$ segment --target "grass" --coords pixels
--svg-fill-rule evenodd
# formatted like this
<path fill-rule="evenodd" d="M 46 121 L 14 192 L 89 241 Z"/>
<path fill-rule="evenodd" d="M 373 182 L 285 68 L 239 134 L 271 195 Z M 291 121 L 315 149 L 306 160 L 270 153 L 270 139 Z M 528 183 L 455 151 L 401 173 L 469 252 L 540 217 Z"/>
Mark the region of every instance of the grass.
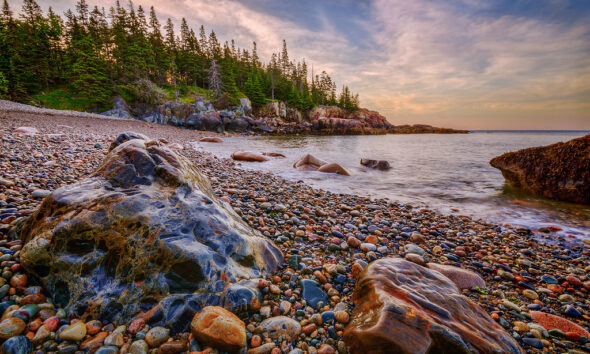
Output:
<path fill-rule="evenodd" d="M 196 86 L 179 86 L 178 89 L 179 101 L 183 103 L 190 104 L 194 104 L 197 97 L 203 97 L 205 100 L 212 101 L 215 99 L 215 95 L 213 91 L 209 90 Z M 167 94 L 167 100 L 174 101 L 176 100 L 176 96 L 174 87 L 165 87 L 161 89 Z"/>
<path fill-rule="evenodd" d="M 32 103 L 48 108 L 63 110 L 85 111 L 93 106 L 88 99 L 74 95 L 71 91 L 66 88 L 52 89 L 54 90 L 45 91 L 35 95 L 31 96 Z"/>

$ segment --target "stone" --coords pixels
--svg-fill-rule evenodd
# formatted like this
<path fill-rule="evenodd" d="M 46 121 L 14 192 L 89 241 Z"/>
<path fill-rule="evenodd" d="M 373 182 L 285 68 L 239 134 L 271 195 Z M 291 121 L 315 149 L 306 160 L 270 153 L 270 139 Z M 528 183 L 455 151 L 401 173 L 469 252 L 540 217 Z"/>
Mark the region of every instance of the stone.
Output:
<path fill-rule="evenodd" d="M 107 338 L 108 334 L 107 332 L 100 332 L 95 336 L 88 339 L 81 343 L 80 348 L 80 349 L 90 351 L 88 352 L 93 352 L 103 345 L 104 343 L 105 345 L 105 338 Z"/>
<path fill-rule="evenodd" d="M 148 353 L 149 349 L 149 345 L 143 340 L 137 340 L 132 343 L 131 344 L 129 348 L 129 353 L 132 354 L 144 354 Z"/>
<path fill-rule="evenodd" d="M 13 130 L 15 134 L 26 135 L 36 135 L 40 132 L 39 131 L 37 128 L 24 126 L 23 127 L 19 127 Z"/>
<path fill-rule="evenodd" d="M 51 336 L 51 331 L 44 325 L 42 325 L 37 331 L 34 336 L 32 340 L 33 344 L 37 345 L 38 344 L 42 343 Z"/>
<path fill-rule="evenodd" d="M 50 194 L 52 192 L 48 190 L 36 189 L 31 193 L 31 197 L 34 198 L 44 198 Z"/>
<path fill-rule="evenodd" d="M 32 343 L 27 337 L 23 336 L 15 336 L 7 340 L 2 344 L 1 349 L 2 354 L 28 354 L 33 352 L 34 348 Z"/>
<path fill-rule="evenodd" d="M 162 344 L 167 341 L 170 336 L 170 330 L 161 326 L 157 326 L 150 329 L 145 336 L 145 340 L 147 344 L 151 347 L 158 347 Z"/>
<path fill-rule="evenodd" d="M 479 287 L 480 288 L 485 288 L 486 284 L 482 277 L 476 273 L 472 271 L 457 267 L 453 266 L 434 263 L 428 263 L 428 268 L 439 272 L 451 280 L 461 289 L 467 289 Z"/>
<path fill-rule="evenodd" d="M 196 314 L 190 325 L 191 331 L 196 338 L 202 343 L 206 345 L 232 352 L 236 352 L 245 347 L 247 339 L 244 322 L 240 320 L 237 316 L 221 307 L 209 306 L 203 309 L 200 313 Z"/>
<path fill-rule="evenodd" d="M 316 281 L 309 279 L 302 279 L 300 283 L 303 290 L 302 294 L 302 298 L 307 302 L 307 304 L 313 308 L 315 308 L 319 302 L 327 303 L 328 297 L 326 293 L 322 290 L 320 286 Z"/>
<path fill-rule="evenodd" d="M 329 163 L 324 165 L 323 165 L 317 169 L 318 172 L 329 173 L 333 173 L 346 176 L 350 176 L 350 175 L 343 167 L 336 163 Z"/>
<path fill-rule="evenodd" d="M 205 142 L 216 143 L 220 143 L 224 141 L 221 138 L 217 137 L 204 137 L 200 139 L 199 142 Z"/>
<path fill-rule="evenodd" d="M 70 341 L 80 341 L 85 337 L 87 332 L 85 324 L 82 320 L 68 326 L 59 333 L 59 339 L 63 341 L 67 340 Z"/>
<path fill-rule="evenodd" d="M 482 352 L 523 353 L 517 343 L 482 309 L 462 294 L 454 283 L 440 273 L 399 258 L 383 258 L 370 263 L 360 277 L 355 288 L 352 299 L 355 305 L 349 325 L 345 328 L 344 339 L 352 353 L 370 353 L 385 352 L 416 353 L 451 352 L 455 353 Z"/>
<path fill-rule="evenodd" d="M 120 333 L 112 333 L 112 334 L 105 338 L 104 340 L 104 344 L 106 345 L 110 345 L 118 347 L 122 346 L 124 343 L 124 339 L 122 334 Z"/>
<path fill-rule="evenodd" d="M 115 346 L 106 345 L 101 347 L 94 353 L 97 354 L 116 354 L 119 352 L 119 348 Z"/>
<path fill-rule="evenodd" d="M 126 132 L 121 134 L 111 143 L 111 144 L 109 148 L 109 152 L 111 151 L 120 145 L 126 142 L 131 140 L 136 139 L 147 141 L 150 139 L 146 136 L 142 134 L 134 132 Z"/>
<path fill-rule="evenodd" d="M 426 263 L 424 259 L 421 255 L 414 253 L 408 253 L 403 257 L 407 260 L 420 265 L 425 266 L 426 266 Z"/>
<path fill-rule="evenodd" d="M 77 304 L 90 302 L 96 319 L 111 322 L 128 322 L 142 309 L 154 307 L 153 298 L 162 299 L 161 313 L 150 325 L 166 324 L 175 334 L 186 330 L 192 317 L 202 306 L 233 302 L 224 300 L 226 288 L 239 280 L 256 279 L 277 268 L 283 261 L 282 253 L 272 242 L 250 227 L 225 203 L 221 203 L 215 196 L 208 181 L 189 160 L 155 141 L 148 143 L 141 139 L 131 139 L 115 147 L 96 170 L 87 179 L 55 190 L 28 219 L 14 230 L 23 243 L 20 258 L 22 266 L 55 294 L 54 302 L 68 311 L 74 310 Z"/>
<path fill-rule="evenodd" d="M 276 317 L 272 317 L 265 320 L 260 324 L 261 329 L 268 334 L 269 338 L 275 339 L 281 337 L 288 340 L 292 340 L 298 337 L 301 332 L 301 325 L 296 321 L 288 317 L 284 316 L 278 316 Z"/>
<path fill-rule="evenodd" d="M 5 319 L 0 322 L 0 339 L 7 339 L 11 337 L 17 336 L 23 332 L 26 328 L 26 323 L 22 319 L 14 317 L 10 317 Z"/>
<path fill-rule="evenodd" d="M 267 161 L 269 160 L 265 157 L 261 155 L 256 154 L 252 152 L 246 151 L 237 151 L 239 152 L 234 152 L 231 156 L 232 159 L 241 161 L 254 162 L 262 162 Z"/>
<path fill-rule="evenodd" d="M 391 168 L 391 167 L 388 161 L 382 160 L 361 159 L 360 162 L 361 165 L 374 169 L 383 170 L 387 170 Z"/>
<path fill-rule="evenodd" d="M 135 119 L 131 113 L 131 109 L 125 101 L 119 94 L 113 98 L 113 109 L 99 114 L 113 118 L 124 119 Z"/>
<path fill-rule="evenodd" d="M 272 351 L 276 346 L 277 345 L 273 342 L 269 342 L 271 343 L 265 343 L 258 347 L 247 350 L 247 354 L 268 354 L 272 352 Z"/>
<path fill-rule="evenodd" d="M 490 164 L 501 171 L 505 179 L 512 185 L 532 194 L 547 198 L 583 204 L 590 204 L 590 178 L 588 172 L 590 168 L 590 134 L 586 136 L 546 146 L 524 149 L 514 152 L 508 152 L 491 160 Z"/>
<path fill-rule="evenodd" d="M 584 328 L 573 322 L 564 318 L 543 312 L 537 311 L 530 311 L 529 313 L 532 319 L 539 324 L 549 331 L 557 329 L 563 332 L 563 333 L 570 332 L 576 333 L 582 337 L 587 337 L 585 338 L 590 339 L 590 333 L 584 329 Z"/>
<path fill-rule="evenodd" d="M 316 171 L 322 166 L 327 164 L 328 163 L 310 154 L 307 154 L 299 159 L 294 163 L 293 167 L 299 170 L 308 171 Z"/>

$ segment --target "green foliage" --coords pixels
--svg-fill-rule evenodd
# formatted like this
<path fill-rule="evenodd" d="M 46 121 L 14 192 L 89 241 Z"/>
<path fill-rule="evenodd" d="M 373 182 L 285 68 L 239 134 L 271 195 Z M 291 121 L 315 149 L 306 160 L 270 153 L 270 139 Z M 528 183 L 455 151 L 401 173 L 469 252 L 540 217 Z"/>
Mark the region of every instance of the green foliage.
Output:
<path fill-rule="evenodd" d="M 2 72 L 0 72 L 0 99 L 2 99 L 7 98 L 8 90 L 8 82 L 4 76 Z"/>
<path fill-rule="evenodd" d="M 86 110 L 92 107 L 92 103 L 84 96 L 79 96 L 75 94 L 76 90 L 72 88 L 65 87 L 61 87 L 36 94 L 31 97 L 31 103 L 54 109 L 58 109 L 65 110 L 63 109 L 81 111 Z M 110 107 L 107 106 L 102 107 L 105 111 Z"/>
<path fill-rule="evenodd" d="M 0 94 L 14 100 L 26 102 L 30 97 L 39 97 L 39 101 L 55 106 L 71 104 L 70 109 L 95 109 L 108 104 L 113 94 L 118 93 L 130 103 L 157 103 L 166 98 L 191 103 L 200 95 L 215 101 L 220 108 L 238 105 L 240 97 L 247 96 L 255 106 L 261 106 L 268 100 L 287 101 L 291 106 L 306 109 L 321 104 L 337 104 L 348 111 L 358 109 L 358 95 L 353 95 L 347 88 L 337 97 L 336 85 L 325 71 L 318 75 L 309 72 L 305 60 L 294 62 L 289 55 L 286 41 L 267 64 L 260 62 L 257 51 L 257 43 L 253 43 L 252 51 L 237 48 L 233 40 L 220 43 L 214 31 L 207 34 L 202 25 L 196 35 L 183 17 L 179 28 L 175 28 L 171 19 L 160 22 L 153 7 L 147 13 L 141 6 L 135 7 L 132 2 L 117 2 L 107 11 L 96 6 L 92 8 L 83 0 L 77 0 L 74 10 L 66 10 L 64 19 L 50 10 L 45 15 L 35 0 L 24 0 L 19 16 L 14 15 L 7 2 L 0 13 L 0 79 Z M 75 99 L 66 99 L 63 87 L 70 87 L 76 91 Z M 85 96 L 84 102 L 76 100 Z"/>

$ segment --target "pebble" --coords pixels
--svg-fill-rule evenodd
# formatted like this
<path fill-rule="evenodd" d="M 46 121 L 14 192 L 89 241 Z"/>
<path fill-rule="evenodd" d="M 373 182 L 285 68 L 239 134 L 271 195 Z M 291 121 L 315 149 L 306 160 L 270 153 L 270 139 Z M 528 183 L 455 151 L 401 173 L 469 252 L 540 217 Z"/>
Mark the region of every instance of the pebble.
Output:
<path fill-rule="evenodd" d="M 169 336 L 170 330 L 166 328 L 158 326 L 153 328 L 148 331 L 145 337 L 145 341 L 150 347 L 155 348 L 159 347 L 160 345 L 168 340 Z"/>

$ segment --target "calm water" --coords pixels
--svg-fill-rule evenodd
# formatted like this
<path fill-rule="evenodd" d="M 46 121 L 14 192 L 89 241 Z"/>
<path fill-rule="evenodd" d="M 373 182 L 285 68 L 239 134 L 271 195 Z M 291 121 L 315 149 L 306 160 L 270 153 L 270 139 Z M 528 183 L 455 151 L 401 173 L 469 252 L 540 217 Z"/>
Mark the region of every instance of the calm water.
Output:
<path fill-rule="evenodd" d="M 467 135 L 434 135 L 430 134 L 369 136 L 283 137 L 226 138 L 223 144 L 205 143 L 194 143 L 197 149 L 208 151 L 222 158 L 230 156 L 232 152 L 239 150 L 258 152 L 279 152 L 287 157 L 260 163 L 241 163 L 244 168 L 270 171 L 291 180 L 302 180 L 311 185 L 334 192 L 367 195 L 372 197 L 387 198 L 414 205 L 427 207 L 446 213 L 456 213 L 497 223 L 519 225 L 535 229 L 542 226 L 559 226 L 565 230 L 561 232 L 584 238 L 590 238 L 590 207 L 549 201 L 521 194 L 506 185 L 500 172 L 489 165 L 490 159 L 505 152 L 569 140 L 590 133 L 578 131 L 524 131 L 518 132 L 490 131 L 477 131 Z M 314 172 L 304 172 L 293 169 L 292 164 L 308 152 L 323 160 L 340 164 L 350 172 L 350 177 Z M 360 158 L 382 159 L 390 162 L 392 169 L 388 171 L 379 171 L 366 168 L 359 164 Z"/>

